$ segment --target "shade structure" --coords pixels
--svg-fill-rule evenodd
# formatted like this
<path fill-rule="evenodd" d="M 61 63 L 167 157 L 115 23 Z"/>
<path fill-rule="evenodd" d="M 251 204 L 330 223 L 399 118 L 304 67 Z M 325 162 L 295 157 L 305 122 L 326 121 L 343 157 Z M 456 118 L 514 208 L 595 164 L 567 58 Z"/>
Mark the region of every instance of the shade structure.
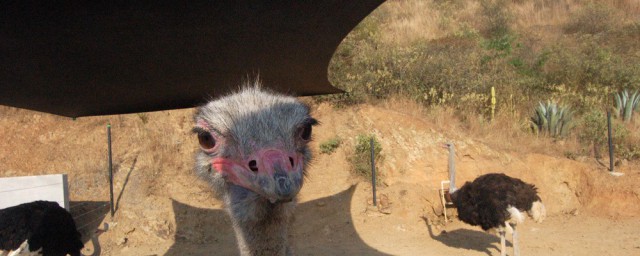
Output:
<path fill-rule="evenodd" d="M 18 1 L 0 0 L 0 104 L 71 117 L 130 113 L 194 107 L 210 99 L 236 89 L 245 80 L 260 78 L 264 85 L 277 91 L 303 96 L 341 92 L 329 83 L 327 76 L 328 64 L 334 52 L 342 40 L 360 21 L 381 4 L 384 0 L 366 0 L 350 1 L 340 0 L 296 1 L 272 0 L 154 1 L 22 0 Z"/>

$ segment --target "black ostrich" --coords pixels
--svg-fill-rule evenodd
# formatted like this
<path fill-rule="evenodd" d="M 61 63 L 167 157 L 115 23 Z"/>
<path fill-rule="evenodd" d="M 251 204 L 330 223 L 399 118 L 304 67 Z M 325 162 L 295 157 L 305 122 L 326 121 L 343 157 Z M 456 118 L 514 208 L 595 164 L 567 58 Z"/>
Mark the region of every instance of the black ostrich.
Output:
<path fill-rule="evenodd" d="M 272 93 L 260 88 L 260 84 L 257 82 L 252 85 L 247 85 L 239 92 L 212 101 L 197 110 L 194 131 L 197 135 L 200 147 L 196 157 L 196 173 L 211 184 L 217 195 L 224 200 L 227 212 L 231 219 L 241 255 L 293 255 L 290 232 L 296 201 L 296 196 L 302 187 L 305 168 L 310 161 L 311 155 L 308 145 L 311 139 L 312 127 L 318 122 L 309 115 L 309 108 L 294 97 Z"/>
<path fill-rule="evenodd" d="M 80 251 L 84 246 L 81 240 L 81 234 L 77 231 L 75 223 L 70 213 L 60 206 L 56 202 L 42 201 L 35 201 L 0 210 L 0 255 L 4 255 L 4 252 L 11 251 L 10 255 L 22 255 L 27 254 L 31 255 L 35 252 L 40 253 L 45 256 L 81 256 Z"/>
<path fill-rule="evenodd" d="M 518 238 L 516 226 L 524 221 L 526 212 L 538 223 L 542 222 L 546 215 L 546 210 L 537 193 L 537 189 L 534 185 L 526 183 L 519 179 L 510 177 L 500 173 L 491 173 L 479 176 L 472 182 L 467 182 L 458 190 L 455 185 L 455 169 L 454 162 L 455 152 L 453 143 L 446 143 L 445 147 L 449 149 L 450 197 L 451 201 L 457 209 L 459 219 L 467 224 L 479 226 L 486 231 L 494 229 L 498 231 L 501 241 L 501 256 L 506 256 L 505 243 L 505 233 L 507 229 L 512 232 L 514 255 L 519 256 Z"/>

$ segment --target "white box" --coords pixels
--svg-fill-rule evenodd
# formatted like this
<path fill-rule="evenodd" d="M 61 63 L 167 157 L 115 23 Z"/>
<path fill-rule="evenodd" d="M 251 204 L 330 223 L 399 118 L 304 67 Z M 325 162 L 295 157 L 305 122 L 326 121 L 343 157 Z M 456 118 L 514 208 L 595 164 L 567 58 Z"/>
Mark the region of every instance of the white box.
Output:
<path fill-rule="evenodd" d="M 52 175 L 29 176 L 13 177 L 8 177 L 0 178 L 0 209 L 39 200 L 52 201 L 56 202 L 62 207 L 69 211 L 69 197 L 67 175 L 65 174 L 56 174 Z"/>

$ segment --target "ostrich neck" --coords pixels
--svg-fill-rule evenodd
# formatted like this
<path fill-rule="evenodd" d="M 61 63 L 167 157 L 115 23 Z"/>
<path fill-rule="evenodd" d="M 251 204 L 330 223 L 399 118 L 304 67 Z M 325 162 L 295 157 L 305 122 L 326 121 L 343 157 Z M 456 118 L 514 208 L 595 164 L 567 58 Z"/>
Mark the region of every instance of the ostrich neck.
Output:
<path fill-rule="evenodd" d="M 244 200 L 235 202 L 229 201 L 227 205 L 233 225 L 241 255 L 245 256 L 262 255 L 291 255 L 292 253 L 288 239 L 292 221 L 293 221 L 293 211 L 295 207 L 295 202 L 272 204 L 266 199 L 259 197 L 249 197 Z"/>
<path fill-rule="evenodd" d="M 449 160 L 448 158 L 449 178 L 450 182 L 449 187 L 449 192 L 452 193 L 457 189 L 455 183 L 455 175 L 456 177 L 455 170 L 455 151 L 452 145 L 449 150 Z"/>

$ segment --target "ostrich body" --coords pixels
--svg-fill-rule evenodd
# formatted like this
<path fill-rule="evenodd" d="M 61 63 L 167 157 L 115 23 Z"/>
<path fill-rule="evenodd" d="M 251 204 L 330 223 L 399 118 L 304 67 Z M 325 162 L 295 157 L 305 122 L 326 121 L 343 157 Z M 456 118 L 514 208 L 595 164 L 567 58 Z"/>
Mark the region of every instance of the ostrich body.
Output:
<path fill-rule="evenodd" d="M 310 116 L 308 107 L 293 97 L 271 93 L 260 88 L 260 84 L 256 82 L 253 86 L 247 85 L 241 91 L 210 102 L 196 110 L 194 131 L 198 137 L 200 149 L 196 157 L 196 171 L 200 177 L 208 181 L 218 197 L 224 201 L 227 212 L 231 219 L 241 255 L 293 255 L 288 235 L 291 228 L 296 200 L 295 198 L 302 186 L 305 168 L 311 157 L 307 144 L 311 138 L 312 126 L 318 122 Z"/>
<path fill-rule="evenodd" d="M 537 193 L 537 189 L 534 185 L 526 183 L 519 179 L 510 177 L 500 173 L 491 173 L 479 176 L 472 182 L 467 182 L 458 190 L 455 185 L 455 169 L 452 164 L 455 156 L 453 143 L 448 143 L 444 146 L 449 149 L 449 169 L 451 180 L 449 191 L 452 202 L 458 211 L 458 218 L 467 224 L 479 226 L 486 231 L 493 229 L 498 231 L 501 241 L 501 256 L 506 255 L 505 244 L 505 231 L 510 230 L 513 236 L 514 255 L 519 256 L 518 238 L 516 226 L 524 221 L 525 217 L 523 212 L 527 212 L 536 222 L 541 223 L 546 216 L 546 210 Z"/>
<path fill-rule="evenodd" d="M 60 206 L 55 202 L 42 201 L 37 201 L 6 208 L 0 211 L 0 255 L 5 255 L 2 251 L 12 251 L 7 255 L 33 255 L 56 256 L 81 256 L 80 251 L 84 246 L 81 240 L 81 234 L 77 231 L 75 223 L 70 213 Z"/>

